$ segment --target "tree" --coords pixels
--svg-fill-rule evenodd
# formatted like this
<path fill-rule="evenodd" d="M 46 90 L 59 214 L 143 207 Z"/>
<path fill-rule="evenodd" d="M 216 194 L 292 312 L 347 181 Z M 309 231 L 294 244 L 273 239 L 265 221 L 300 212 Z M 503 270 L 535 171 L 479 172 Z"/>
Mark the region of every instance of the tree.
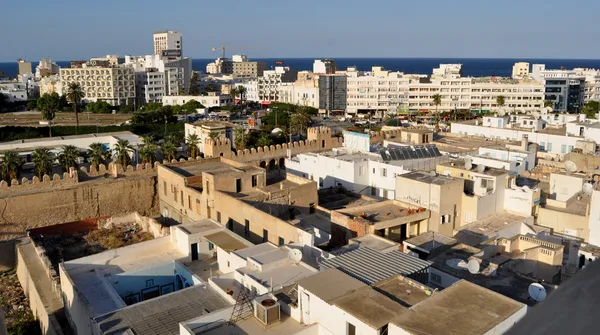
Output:
<path fill-rule="evenodd" d="M 264 133 L 259 137 L 259 138 L 256 143 L 257 146 L 260 147 L 269 146 L 273 144 L 273 141 L 269 135 L 270 134 Z"/>
<path fill-rule="evenodd" d="M 48 121 L 49 131 L 49 137 L 52 137 L 52 132 L 51 125 L 52 121 L 55 117 L 55 111 L 51 109 L 46 109 L 42 111 L 42 117 L 46 120 Z"/>
<path fill-rule="evenodd" d="M 131 164 L 131 159 L 130 154 L 135 151 L 133 147 L 128 140 L 121 139 L 117 141 L 114 147 L 114 155 L 116 163 L 120 164 L 124 168 Z"/>
<path fill-rule="evenodd" d="M 187 156 L 193 158 L 197 158 L 200 154 L 200 152 L 198 146 L 200 143 L 200 138 L 195 134 L 189 134 L 186 140 L 187 152 Z"/>
<path fill-rule="evenodd" d="M 264 125 L 275 127 L 282 125 L 290 125 L 290 116 L 288 112 L 282 111 L 278 108 L 270 108 L 271 111 L 261 118 Z"/>
<path fill-rule="evenodd" d="M 111 153 L 109 149 L 101 143 L 96 142 L 90 145 L 90 151 L 89 155 L 91 164 L 98 170 L 100 165 L 106 165 L 111 156 Z"/>
<path fill-rule="evenodd" d="M 77 168 L 78 165 L 77 160 L 80 155 L 79 150 L 75 146 L 71 145 L 65 145 L 62 149 L 58 156 L 58 161 L 62 168 L 64 172 L 68 172 L 70 167 Z"/>
<path fill-rule="evenodd" d="M 297 133 L 303 134 L 303 131 L 308 128 L 309 123 L 310 125 L 311 118 L 309 114 L 304 110 L 299 110 L 293 114 L 291 118 L 291 121 L 292 129 Z"/>
<path fill-rule="evenodd" d="M 583 107 L 581 111 L 581 113 L 586 115 L 586 117 L 592 119 L 596 119 L 597 117 L 597 113 L 600 112 L 600 103 L 597 101 L 591 100 L 587 102 L 586 102 Z"/>
<path fill-rule="evenodd" d="M 4 180 L 8 182 L 14 179 L 18 179 L 20 176 L 21 168 L 24 163 L 23 159 L 16 152 L 12 151 L 7 151 L 3 153 L 2 161 L 1 159 L 0 164 L 0 180 Z"/>
<path fill-rule="evenodd" d="M 72 103 L 76 119 L 76 125 L 77 133 L 79 128 L 78 111 L 78 106 L 85 95 L 83 90 L 81 86 L 78 82 L 73 82 L 68 84 L 67 93 L 67 99 Z"/>
<path fill-rule="evenodd" d="M 153 164 L 156 160 L 156 155 L 157 145 L 156 145 L 153 137 L 152 136 L 144 135 L 146 136 L 142 136 L 143 144 L 143 145 L 139 152 L 140 156 L 142 160 L 142 164 L 148 163 Z"/>
<path fill-rule="evenodd" d="M 191 77 L 190 84 L 189 94 L 192 95 L 199 95 L 200 93 L 200 91 L 198 83 L 199 79 L 198 74 L 197 72 L 193 72 Z"/>
<path fill-rule="evenodd" d="M 94 102 L 91 102 L 86 105 L 86 109 L 88 112 L 95 113 L 100 113 L 107 114 L 112 112 L 113 108 L 113 106 L 104 101 L 98 101 Z"/>
<path fill-rule="evenodd" d="M 501 95 L 496 97 L 496 102 L 498 106 L 499 107 L 503 107 L 505 104 L 505 97 Z"/>
<path fill-rule="evenodd" d="M 216 132 L 210 132 L 208 136 L 211 140 L 215 141 L 220 137 L 220 133 Z"/>
<path fill-rule="evenodd" d="M 162 147 L 163 156 L 167 161 L 171 161 L 177 157 L 177 146 L 174 144 L 172 140 L 166 139 Z"/>
<path fill-rule="evenodd" d="M 127 104 L 119 107 L 119 111 L 122 113 L 131 113 L 135 111 L 135 106 L 132 104 Z"/>
<path fill-rule="evenodd" d="M 433 104 L 435 105 L 436 109 L 435 115 L 436 125 L 436 129 L 439 130 L 439 119 L 438 106 L 441 105 L 442 99 L 441 95 L 439 94 L 435 94 L 433 97 Z"/>
<path fill-rule="evenodd" d="M 550 107 L 550 108 L 554 106 L 554 105 L 553 101 L 549 100 L 545 100 L 544 103 L 544 107 Z"/>
<path fill-rule="evenodd" d="M 235 148 L 238 150 L 242 150 L 246 149 L 248 142 L 249 138 L 246 134 L 246 130 L 243 126 L 238 126 L 234 128 L 234 140 Z"/>
<path fill-rule="evenodd" d="M 26 105 L 26 109 L 29 110 L 33 110 L 37 108 L 37 100 L 28 100 Z"/>
<path fill-rule="evenodd" d="M 248 89 L 244 86 L 239 86 L 237 89 L 237 93 L 240 97 L 240 103 L 243 104 L 246 96 L 247 90 Z"/>
<path fill-rule="evenodd" d="M 45 148 L 39 148 L 35 149 L 32 155 L 32 160 L 35 166 L 35 175 L 41 179 L 45 175 L 51 175 L 54 162 L 55 156 L 49 149 Z"/>

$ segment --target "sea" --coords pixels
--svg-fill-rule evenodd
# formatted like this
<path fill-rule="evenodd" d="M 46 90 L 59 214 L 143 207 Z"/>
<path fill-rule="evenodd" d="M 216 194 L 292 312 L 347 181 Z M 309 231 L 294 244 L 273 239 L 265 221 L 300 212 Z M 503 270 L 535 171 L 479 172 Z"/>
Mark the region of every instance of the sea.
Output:
<path fill-rule="evenodd" d="M 334 58 L 340 70 L 344 70 L 350 66 L 354 66 L 363 71 L 370 70 L 372 66 L 382 66 L 387 70 L 404 72 L 410 74 L 431 74 L 433 68 L 437 67 L 442 63 L 459 63 L 463 65 L 463 75 L 472 77 L 493 76 L 511 76 L 512 67 L 515 62 L 523 61 L 532 64 L 545 64 L 547 69 L 595 68 L 600 68 L 600 59 L 513 59 L 505 58 L 501 59 L 487 58 Z M 312 65 L 315 58 L 257 58 L 251 60 L 267 62 L 267 68 L 274 68 L 279 63 L 297 70 L 312 70 Z M 18 70 L 17 62 L 5 62 L 0 64 L 0 71 L 9 77 L 16 77 Z M 192 69 L 204 72 L 208 63 L 215 59 L 192 59 Z M 62 67 L 70 66 L 69 61 L 58 61 L 57 64 Z M 34 69 L 38 62 L 34 60 Z"/>

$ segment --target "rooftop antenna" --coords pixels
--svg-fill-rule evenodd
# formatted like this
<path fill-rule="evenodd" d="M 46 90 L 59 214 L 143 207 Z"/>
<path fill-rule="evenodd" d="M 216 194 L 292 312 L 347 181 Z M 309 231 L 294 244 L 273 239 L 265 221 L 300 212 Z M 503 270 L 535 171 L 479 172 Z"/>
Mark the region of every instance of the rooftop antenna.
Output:
<path fill-rule="evenodd" d="M 532 283 L 528 288 L 528 292 L 531 298 L 536 301 L 540 302 L 545 300 L 547 294 L 545 289 L 541 284 L 537 283 Z"/>
<path fill-rule="evenodd" d="M 295 265 L 299 263 L 302 259 L 302 255 L 303 256 L 301 251 L 297 249 L 291 249 L 288 253 L 288 259 Z"/>
<path fill-rule="evenodd" d="M 480 264 L 477 260 L 473 259 L 470 259 L 467 266 L 469 272 L 472 274 L 478 274 L 480 270 Z"/>

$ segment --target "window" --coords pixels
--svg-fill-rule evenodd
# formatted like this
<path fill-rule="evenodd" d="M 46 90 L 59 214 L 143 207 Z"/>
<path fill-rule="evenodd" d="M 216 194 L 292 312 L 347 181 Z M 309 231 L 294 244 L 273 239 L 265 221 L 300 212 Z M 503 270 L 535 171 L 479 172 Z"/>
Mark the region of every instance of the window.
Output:
<path fill-rule="evenodd" d="M 200 213 L 201 206 L 200 203 L 200 199 L 196 199 L 196 211 L 199 215 Z"/>
<path fill-rule="evenodd" d="M 245 230 L 244 232 L 245 236 L 249 236 L 250 230 L 250 222 L 247 220 L 245 220 Z"/>
<path fill-rule="evenodd" d="M 236 193 L 240 193 L 242 189 L 242 180 L 239 178 L 237 178 L 236 181 Z"/>
<path fill-rule="evenodd" d="M 310 203 L 309 206 L 309 214 L 314 214 L 315 212 L 315 203 Z"/>
<path fill-rule="evenodd" d="M 430 278 L 432 283 L 436 284 L 441 285 L 442 279 L 441 281 L 441 276 L 430 272 Z"/>
<path fill-rule="evenodd" d="M 264 229 L 263 230 L 263 242 L 268 242 L 268 230 Z"/>
<path fill-rule="evenodd" d="M 184 203 L 184 198 L 183 191 L 180 191 L 181 199 L 181 204 L 183 207 Z"/>
<path fill-rule="evenodd" d="M 449 214 L 445 214 L 447 215 L 442 215 L 440 221 L 441 219 L 441 224 L 446 224 L 450 222 L 451 220 L 451 218 Z"/>
<path fill-rule="evenodd" d="M 364 173 L 364 168 L 363 166 L 359 166 L 359 173 L 358 171 L 359 176 L 362 176 Z"/>
<path fill-rule="evenodd" d="M 227 224 L 227 229 L 230 229 L 228 230 L 233 231 L 233 220 L 230 218 L 229 217 Z"/>
<path fill-rule="evenodd" d="M 178 200 L 177 198 L 177 195 L 178 193 L 176 188 L 175 188 L 173 193 L 174 197 L 174 200 L 176 204 Z"/>
<path fill-rule="evenodd" d="M 561 153 L 566 153 L 567 147 L 565 144 L 562 144 L 561 147 Z"/>
<path fill-rule="evenodd" d="M 191 197 L 192 196 L 188 195 L 188 206 L 191 211 L 192 208 L 192 202 Z"/>
<path fill-rule="evenodd" d="M 209 181 L 206 181 L 206 191 L 208 196 L 210 193 L 209 188 L 210 184 Z"/>
<path fill-rule="evenodd" d="M 252 175 L 252 187 L 257 187 L 258 175 Z"/>
<path fill-rule="evenodd" d="M 375 174 L 375 168 L 373 168 L 373 174 Z"/>
<path fill-rule="evenodd" d="M 208 244 L 208 249 L 210 250 L 214 250 L 214 245 L 213 243 L 209 241 Z"/>
<path fill-rule="evenodd" d="M 163 185 L 164 193 L 165 197 L 167 194 L 167 185 L 166 181 L 163 181 Z"/>
<path fill-rule="evenodd" d="M 285 243 L 284 238 L 280 237 L 278 239 L 278 246 L 283 246 Z"/>
<path fill-rule="evenodd" d="M 217 212 L 217 220 L 220 224 L 221 222 L 221 214 L 218 210 Z"/>
<path fill-rule="evenodd" d="M 387 170 L 386 168 L 382 168 L 381 171 L 381 176 L 383 177 L 387 177 Z"/>
<path fill-rule="evenodd" d="M 371 187 L 371 196 L 376 196 L 377 194 L 377 189 L 375 187 Z"/>
<path fill-rule="evenodd" d="M 347 323 L 347 330 L 346 334 L 349 335 L 356 335 L 356 327 L 352 324 L 348 322 Z"/>
<path fill-rule="evenodd" d="M 319 177 L 319 187 L 323 187 L 324 182 L 323 184 L 323 178 L 321 177 Z"/>

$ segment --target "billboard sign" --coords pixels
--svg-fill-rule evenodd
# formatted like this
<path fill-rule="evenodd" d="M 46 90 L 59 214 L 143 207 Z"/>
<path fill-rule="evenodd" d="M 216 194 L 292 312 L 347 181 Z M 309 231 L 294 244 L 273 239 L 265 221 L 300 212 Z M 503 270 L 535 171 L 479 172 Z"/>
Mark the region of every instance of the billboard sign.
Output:
<path fill-rule="evenodd" d="M 282 65 L 285 63 L 283 61 L 279 60 L 277 61 L 275 61 L 275 65 Z"/>
<path fill-rule="evenodd" d="M 162 52 L 162 56 L 165 57 L 181 57 L 181 50 L 163 50 Z"/>

